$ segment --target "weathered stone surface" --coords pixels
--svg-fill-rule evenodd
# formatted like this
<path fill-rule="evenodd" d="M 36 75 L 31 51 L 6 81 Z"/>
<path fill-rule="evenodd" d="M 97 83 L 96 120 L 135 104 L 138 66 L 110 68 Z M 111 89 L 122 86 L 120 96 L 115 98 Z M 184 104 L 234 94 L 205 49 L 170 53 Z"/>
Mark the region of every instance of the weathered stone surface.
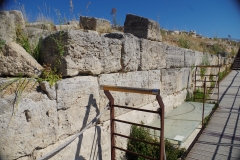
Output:
<path fill-rule="evenodd" d="M 190 67 L 195 66 L 196 57 L 195 56 L 195 52 L 192 50 L 186 49 L 184 53 L 184 67 Z"/>
<path fill-rule="evenodd" d="M 41 49 L 41 59 L 42 63 L 49 64 L 58 68 L 60 73 L 64 76 L 74 76 L 80 74 L 91 74 L 96 75 L 101 73 L 105 73 L 116 72 L 121 70 L 120 57 L 121 59 L 121 41 L 116 39 L 111 39 L 104 37 L 99 36 L 98 34 L 86 32 L 78 30 L 72 30 L 66 31 L 58 32 L 45 38 L 43 41 Z M 59 59 L 61 62 L 61 66 L 56 63 Z M 60 54 L 64 55 L 60 58 Z M 59 46 L 61 48 L 59 51 Z"/>
<path fill-rule="evenodd" d="M 50 23 L 46 22 L 33 22 L 35 23 L 30 23 L 26 26 L 30 27 L 39 28 L 40 29 L 47 30 L 51 31 L 52 29 L 52 25 Z"/>
<path fill-rule="evenodd" d="M 6 41 L 6 42 L 10 42 L 14 40 L 16 38 L 15 25 L 14 20 L 15 16 L 12 14 L 11 14 L 7 11 L 0 11 L 0 17 L 1 21 L 0 26 L 0 38 Z"/>
<path fill-rule="evenodd" d="M 28 39 L 30 43 L 30 45 L 36 47 L 39 43 L 41 39 L 49 35 L 50 33 L 51 35 L 51 31 L 41 29 L 32 27 L 26 27 L 26 32 L 28 36 Z"/>
<path fill-rule="evenodd" d="M 164 105 L 165 105 L 165 111 L 166 113 L 170 111 L 176 107 L 184 102 L 186 98 L 187 92 L 188 91 L 184 89 L 184 90 L 177 92 L 173 93 L 175 94 L 167 95 L 166 97 L 166 95 L 162 97 Z"/>
<path fill-rule="evenodd" d="M 12 10 L 10 11 L 9 12 L 9 13 L 14 15 L 14 22 L 16 27 L 19 27 L 24 30 L 25 28 L 25 21 L 23 17 L 22 12 L 17 10 Z"/>
<path fill-rule="evenodd" d="M 130 14 L 127 14 L 126 17 L 124 25 L 124 33 L 130 33 L 134 35 L 139 38 L 143 38 L 155 41 L 162 41 L 161 32 L 160 33 L 160 28 L 159 24 L 155 21 L 142 17 Z"/>
<path fill-rule="evenodd" d="M 110 159 L 111 154 L 110 139 L 110 134 L 109 125 L 110 125 L 109 121 L 107 122 L 106 122 L 104 126 L 99 126 L 93 127 L 85 131 L 83 135 L 78 137 L 74 141 L 51 157 L 50 156 L 49 160 L 56 160 L 65 159 L 74 160 L 72 159 L 80 160 L 89 159 L 89 158 L 93 159 L 106 160 Z M 38 150 L 35 150 L 33 154 L 34 157 L 39 158 L 43 156 L 44 154 L 48 153 L 71 138 L 73 137 L 69 135 L 69 137 L 63 140 L 61 140 L 54 144 L 49 146 L 46 148 Z"/>
<path fill-rule="evenodd" d="M 89 17 L 84 16 L 80 16 L 80 24 L 81 28 L 88 30 L 92 30 L 99 31 L 103 29 L 106 29 L 111 27 L 110 24 L 110 22 L 108 20 L 99 18 Z"/>
<path fill-rule="evenodd" d="M 167 68 L 171 68 L 184 67 L 184 57 L 185 49 L 169 45 L 166 45 L 166 66 Z"/>
<path fill-rule="evenodd" d="M 1 159 L 16 159 L 24 156 L 31 155 L 33 151 L 37 148 L 42 148 L 46 147 L 51 144 L 56 142 L 58 125 L 56 101 L 51 101 L 45 94 L 36 91 L 36 87 L 30 82 L 24 83 L 28 86 L 24 86 L 27 89 L 21 90 L 22 94 L 19 94 L 17 98 L 15 92 L 19 89 L 19 85 L 23 86 L 23 81 L 22 83 L 13 84 L 9 87 L 4 90 L 5 94 L 1 94 L 0 99 L 0 138 L 0 144 L 5 144 L 0 146 L 0 151 Z M 31 88 L 31 90 L 28 89 Z"/>
<path fill-rule="evenodd" d="M 161 70 L 162 82 L 162 92 L 164 96 L 166 95 L 170 95 L 180 91 L 186 88 L 187 88 L 188 84 L 189 69 L 185 68 L 180 68 L 182 69 L 163 69 Z"/>
<path fill-rule="evenodd" d="M 148 76 L 148 72 L 146 71 L 139 71 L 135 72 L 122 73 L 106 74 L 101 74 L 98 80 L 100 85 L 122 86 L 129 87 L 144 88 L 148 88 L 148 81 L 149 83 Z M 148 103 L 148 95 L 134 94 L 119 92 L 111 92 L 114 98 L 115 104 L 134 107 L 140 107 Z M 107 105 L 109 101 L 106 96 L 102 90 L 100 90 L 100 108 L 104 108 Z M 127 112 L 129 110 L 117 109 L 115 111 L 115 115 L 118 116 L 122 114 Z M 104 115 L 104 117 L 102 117 L 103 122 L 104 121 L 109 119 L 109 115 Z"/>
<path fill-rule="evenodd" d="M 165 44 L 164 44 L 160 42 L 155 42 L 143 39 L 141 41 L 140 47 L 141 45 L 141 51 L 140 66 L 140 70 L 151 70 L 165 68 L 166 66 L 166 55 Z"/>
<path fill-rule="evenodd" d="M 122 70 L 123 72 L 132 71 L 136 71 L 139 69 L 140 63 L 140 59 L 141 55 L 140 50 L 140 39 L 136 37 L 131 34 L 127 33 L 123 34 L 125 33 L 118 32 L 120 33 L 112 33 L 106 34 L 103 36 L 114 39 L 118 39 L 122 41 L 122 47 L 121 60 Z"/>
<path fill-rule="evenodd" d="M 43 69 L 41 65 L 37 63 L 37 61 L 19 45 L 17 43 L 13 42 L 10 42 L 6 44 L 5 45 L 0 52 L 0 76 L 21 76 L 19 75 L 31 77 L 34 76 L 38 76 L 41 74 L 41 70 Z"/>
<path fill-rule="evenodd" d="M 46 92 L 47 95 L 50 100 L 56 100 L 56 89 L 54 84 L 54 86 L 50 86 L 50 84 L 48 82 L 44 81 L 40 83 L 40 86 L 43 91 Z"/>
<path fill-rule="evenodd" d="M 79 26 L 75 24 L 70 24 L 72 25 L 56 25 L 54 26 L 54 30 L 58 31 L 67 30 L 72 30 L 79 29 Z"/>
<path fill-rule="evenodd" d="M 57 97 L 58 109 L 65 109 L 70 108 L 74 106 L 83 107 L 94 105 L 98 105 L 99 99 L 99 88 L 98 84 L 97 77 L 87 76 L 82 76 L 80 77 L 76 77 L 72 78 L 64 79 L 58 82 L 57 83 Z"/>
<path fill-rule="evenodd" d="M 195 53 L 195 66 L 203 64 L 202 63 L 203 52 L 194 51 Z"/>

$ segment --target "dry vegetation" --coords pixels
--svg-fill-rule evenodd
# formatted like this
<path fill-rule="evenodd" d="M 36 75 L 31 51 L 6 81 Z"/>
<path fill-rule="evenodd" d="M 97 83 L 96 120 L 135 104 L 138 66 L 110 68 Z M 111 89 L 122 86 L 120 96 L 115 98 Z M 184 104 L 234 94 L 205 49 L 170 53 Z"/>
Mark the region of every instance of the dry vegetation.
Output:
<path fill-rule="evenodd" d="M 240 43 L 239 43 L 232 41 L 224 40 L 216 38 L 208 39 L 210 38 L 202 37 L 194 37 L 190 35 L 188 35 L 184 33 L 177 35 L 178 34 L 172 35 L 167 33 L 166 31 L 162 30 L 161 29 L 162 39 L 163 37 L 163 42 L 176 46 L 180 47 L 194 50 L 202 52 L 207 52 L 213 54 L 217 54 L 222 52 L 226 52 L 230 54 L 229 56 L 235 56 L 237 52 L 239 47 L 240 47 Z"/>

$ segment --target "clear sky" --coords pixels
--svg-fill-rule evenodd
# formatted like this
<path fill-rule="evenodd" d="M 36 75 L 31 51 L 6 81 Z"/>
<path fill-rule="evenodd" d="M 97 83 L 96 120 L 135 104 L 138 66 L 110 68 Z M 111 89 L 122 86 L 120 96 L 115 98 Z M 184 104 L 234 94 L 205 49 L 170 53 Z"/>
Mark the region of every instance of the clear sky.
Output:
<path fill-rule="evenodd" d="M 58 23 L 58 19 L 56 15 L 56 10 L 60 11 L 61 15 L 66 17 L 67 19 L 71 19 L 75 16 L 78 21 L 79 19 L 79 15 L 109 19 L 112 23 L 112 18 L 110 14 L 112 8 L 116 8 L 117 12 L 117 23 L 123 25 L 125 20 L 126 14 L 129 13 L 145 17 L 159 22 L 161 27 L 171 30 L 186 30 L 184 31 L 194 30 L 198 33 L 208 37 L 227 38 L 229 34 L 233 38 L 240 39 L 240 5 L 239 0 L 72 0 L 73 6 L 74 6 L 72 14 L 70 10 L 70 0 L 10 0 L 4 2 L 3 8 L 8 9 L 13 9 L 19 5 L 24 5 L 27 14 L 30 21 L 35 21 L 39 13 L 42 13 L 49 17 Z"/>

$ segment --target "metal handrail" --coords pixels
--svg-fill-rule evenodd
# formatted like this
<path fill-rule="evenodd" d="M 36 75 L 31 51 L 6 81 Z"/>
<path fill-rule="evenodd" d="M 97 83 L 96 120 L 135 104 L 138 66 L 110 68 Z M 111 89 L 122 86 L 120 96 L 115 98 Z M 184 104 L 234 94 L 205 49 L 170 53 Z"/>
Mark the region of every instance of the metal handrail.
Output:
<path fill-rule="evenodd" d="M 115 146 L 115 137 L 116 135 L 121 136 L 128 138 L 128 136 L 124 136 L 120 134 L 115 133 L 115 122 L 126 123 L 139 126 L 156 129 L 161 131 L 160 134 L 160 145 L 159 143 L 160 149 L 160 153 L 159 160 L 163 160 L 164 154 L 164 107 L 165 109 L 164 104 L 160 95 L 160 90 L 158 89 L 151 89 L 135 88 L 131 87 L 113 86 L 101 85 L 100 88 L 102 91 L 103 89 L 105 94 L 109 100 L 110 112 L 110 124 L 111 130 L 110 128 L 111 140 L 111 160 L 115 160 L 116 154 L 115 149 L 117 149 L 133 154 L 144 157 L 148 159 L 154 159 L 138 153 L 132 152 L 122 148 Z M 145 94 L 156 95 L 157 102 L 158 102 L 160 107 L 157 111 L 153 111 L 144 109 L 141 109 L 123 106 L 118 105 L 114 105 L 114 99 L 110 92 L 108 91 L 114 91 L 123 92 L 134 93 Z M 159 128 L 131 122 L 115 119 L 115 116 L 114 109 L 116 107 L 128 109 L 140 111 L 144 112 L 148 112 L 158 114 L 160 115 L 160 121 L 161 127 Z"/>

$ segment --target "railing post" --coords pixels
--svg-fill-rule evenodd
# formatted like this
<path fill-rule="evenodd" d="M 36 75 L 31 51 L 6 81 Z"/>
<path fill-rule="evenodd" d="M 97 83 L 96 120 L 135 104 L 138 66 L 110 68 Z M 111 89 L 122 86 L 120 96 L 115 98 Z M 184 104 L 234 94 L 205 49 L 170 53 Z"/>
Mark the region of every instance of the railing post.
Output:
<path fill-rule="evenodd" d="M 159 108 L 160 121 L 161 127 L 160 142 L 160 160 L 163 160 L 164 154 L 164 147 L 165 149 L 164 142 L 164 111 L 165 113 L 164 107 L 165 109 L 164 104 L 160 95 L 158 94 L 156 97 L 157 100 L 161 108 Z"/>
<path fill-rule="evenodd" d="M 111 130 L 110 128 L 111 142 L 111 160 L 115 160 L 115 147 L 114 149 L 115 143 L 115 139 L 114 135 L 115 131 L 115 126 L 113 125 L 115 125 L 113 120 L 115 115 L 114 114 L 114 99 L 111 94 L 108 90 L 104 90 L 105 95 L 106 95 L 109 100 L 110 114 L 110 126 Z"/>
<path fill-rule="evenodd" d="M 204 113 L 205 105 L 205 101 L 206 87 L 206 78 L 205 76 L 204 83 L 204 89 L 203 102 L 202 116 L 202 129 L 204 125 Z"/>
<path fill-rule="evenodd" d="M 194 95 L 194 102 L 195 100 L 196 88 L 196 76 L 197 70 L 197 66 L 194 68 L 196 68 L 195 71 L 195 83 L 193 97 Z"/>

